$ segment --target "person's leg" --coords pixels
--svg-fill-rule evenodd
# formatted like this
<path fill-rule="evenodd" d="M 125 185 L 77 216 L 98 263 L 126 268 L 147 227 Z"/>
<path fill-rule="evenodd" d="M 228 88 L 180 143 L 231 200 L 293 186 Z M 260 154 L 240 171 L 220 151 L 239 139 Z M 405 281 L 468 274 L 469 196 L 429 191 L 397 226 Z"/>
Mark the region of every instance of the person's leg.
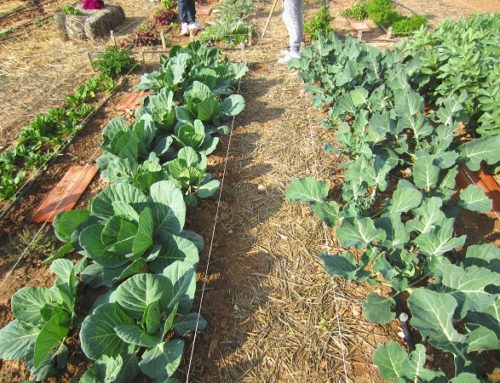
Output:
<path fill-rule="evenodd" d="M 303 37 L 303 0 L 284 0 L 283 19 L 289 35 L 289 52 L 295 55 L 299 55 L 300 47 Z"/>
<path fill-rule="evenodd" d="M 187 0 L 188 7 L 189 11 L 189 19 L 188 23 L 191 24 L 195 22 L 196 20 L 196 12 L 195 1 L 193 0 Z"/>
<path fill-rule="evenodd" d="M 182 24 L 187 24 L 190 22 L 189 17 L 189 5 L 188 7 L 189 0 L 178 0 L 179 19 Z"/>

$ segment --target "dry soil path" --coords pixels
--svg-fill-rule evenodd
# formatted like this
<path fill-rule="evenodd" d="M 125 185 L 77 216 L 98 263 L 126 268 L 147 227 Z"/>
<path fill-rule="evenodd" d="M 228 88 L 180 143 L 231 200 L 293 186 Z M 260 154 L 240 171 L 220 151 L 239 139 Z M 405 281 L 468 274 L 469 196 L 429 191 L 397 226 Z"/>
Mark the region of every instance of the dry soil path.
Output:
<path fill-rule="evenodd" d="M 318 261 L 318 254 L 325 252 L 335 253 L 340 251 L 333 232 L 312 216 L 308 208 L 284 202 L 286 188 L 294 178 L 316 174 L 335 183 L 339 178 L 336 158 L 324 153 L 322 146 L 331 138 L 328 132 L 317 123 L 317 113 L 312 109 L 310 100 L 296 74 L 276 62 L 280 51 L 287 43 L 286 32 L 277 11 L 271 22 L 267 38 L 248 50 L 245 55 L 252 72 L 242 86 L 242 93 L 247 101 L 245 112 L 238 117 L 231 145 L 220 218 L 211 262 L 206 294 L 202 312 L 209 323 L 208 330 L 197 339 L 191 382 L 298 382 L 378 382 L 378 373 L 371 364 L 371 354 L 377 344 L 392 337 L 386 328 L 366 323 L 361 315 L 360 300 L 366 295 L 362 288 L 330 280 Z M 215 207 L 201 204 L 194 226 L 208 237 L 210 230 L 209 220 Z M 259 9 L 255 20 L 260 29 L 270 8 L 268 4 Z M 234 53 L 233 57 L 241 57 L 242 53 Z"/>

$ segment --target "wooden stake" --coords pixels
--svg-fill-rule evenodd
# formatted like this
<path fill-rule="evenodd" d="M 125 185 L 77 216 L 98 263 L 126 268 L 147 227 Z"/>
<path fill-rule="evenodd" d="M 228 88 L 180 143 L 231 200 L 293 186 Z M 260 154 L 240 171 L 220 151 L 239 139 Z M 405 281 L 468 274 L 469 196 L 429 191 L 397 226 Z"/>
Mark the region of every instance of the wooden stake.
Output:
<path fill-rule="evenodd" d="M 112 29 L 110 32 L 111 41 L 112 40 L 116 48 L 117 45 L 117 42 L 114 35 L 114 31 Z"/>
<path fill-rule="evenodd" d="M 92 68 L 94 69 L 92 56 L 91 52 L 87 52 L 88 57 Z"/>
<path fill-rule="evenodd" d="M 392 39 L 393 29 L 392 27 L 389 27 L 387 32 L 388 36 L 388 39 Z"/>
<path fill-rule="evenodd" d="M 160 34 L 161 39 L 162 43 L 163 49 L 166 49 L 167 48 L 166 43 L 165 36 L 163 31 L 161 31 Z"/>
<path fill-rule="evenodd" d="M 146 68 L 145 55 L 143 51 L 142 53 L 142 66 L 145 71 Z"/>
<path fill-rule="evenodd" d="M 252 46 L 253 44 L 252 38 L 253 36 L 253 31 L 251 27 L 248 32 L 248 46 Z"/>
<path fill-rule="evenodd" d="M 267 20 L 262 33 L 261 38 L 264 38 L 266 32 L 273 14 L 278 2 L 278 0 L 274 0 L 274 2 L 273 4 Z"/>

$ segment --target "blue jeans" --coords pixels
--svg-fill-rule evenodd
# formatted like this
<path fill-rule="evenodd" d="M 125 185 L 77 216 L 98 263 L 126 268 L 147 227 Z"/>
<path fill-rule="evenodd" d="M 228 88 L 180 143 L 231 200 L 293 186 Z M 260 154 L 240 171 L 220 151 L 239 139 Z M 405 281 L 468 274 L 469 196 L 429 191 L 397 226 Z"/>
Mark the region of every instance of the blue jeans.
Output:
<path fill-rule="evenodd" d="M 195 22 L 196 12 L 195 5 L 195 1 L 193 0 L 178 0 L 178 5 L 180 22 L 189 24 Z"/>

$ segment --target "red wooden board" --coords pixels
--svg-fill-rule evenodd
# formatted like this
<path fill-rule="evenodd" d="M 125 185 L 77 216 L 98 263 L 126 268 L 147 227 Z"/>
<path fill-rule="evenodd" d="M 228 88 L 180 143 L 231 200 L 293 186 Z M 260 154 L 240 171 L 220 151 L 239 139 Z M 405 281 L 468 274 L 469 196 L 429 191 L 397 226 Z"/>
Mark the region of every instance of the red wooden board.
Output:
<path fill-rule="evenodd" d="M 32 215 L 32 222 L 39 223 L 48 222 L 52 222 L 59 212 L 71 210 L 75 205 L 96 174 L 98 169 L 96 165 L 86 165 L 84 166 L 75 166 L 71 167 L 61 180 L 49 193 Z"/>
<path fill-rule="evenodd" d="M 196 8 L 197 14 L 202 15 L 210 15 L 212 11 L 212 7 L 208 5 L 198 5 Z"/>
<path fill-rule="evenodd" d="M 479 187 L 482 188 L 485 193 L 493 202 L 493 210 L 485 214 L 493 218 L 498 218 L 500 211 L 500 187 L 495 180 L 483 167 L 478 171 L 472 171 L 465 167 L 461 167 L 457 175 L 456 180 L 459 186 L 464 189 L 470 184 L 474 184 Z"/>
<path fill-rule="evenodd" d="M 126 95 L 123 99 L 119 107 L 118 108 L 119 111 L 130 111 L 135 109 L 137 101 L 143 97 L 147 96 L 150 92 L 146 93 L 145 91 L 142 91 L 138 92 L 131 92 L 127 94 Z"/>

